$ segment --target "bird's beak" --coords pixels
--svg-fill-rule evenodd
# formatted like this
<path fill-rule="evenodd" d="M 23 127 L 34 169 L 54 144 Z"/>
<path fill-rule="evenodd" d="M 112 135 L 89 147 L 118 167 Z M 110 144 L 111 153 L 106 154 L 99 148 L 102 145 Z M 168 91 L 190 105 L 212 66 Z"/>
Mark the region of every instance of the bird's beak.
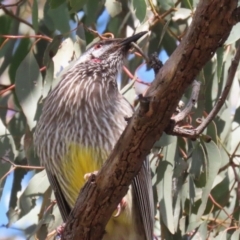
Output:
<path fill-rule="evenodd" d="M 148 32 L 146 31 L 142 32 L 141 32 L 134 35 L 130 37 L 126 38 L 119 43 L 119 45 L 125 47 L 129 47 L 130 49 L 131 45 L 129 45 L 133 42 L 135 42 L 139 39 Z"/>

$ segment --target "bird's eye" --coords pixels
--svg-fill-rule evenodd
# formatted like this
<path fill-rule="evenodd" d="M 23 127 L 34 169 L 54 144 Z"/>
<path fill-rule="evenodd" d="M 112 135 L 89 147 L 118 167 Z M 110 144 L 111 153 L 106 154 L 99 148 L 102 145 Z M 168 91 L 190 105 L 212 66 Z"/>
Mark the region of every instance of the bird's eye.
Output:
<path fill-rule="evenodd" d="M 99 49 L 103 46 L 101 44 L 97 44 L 97 46 L 96 44 L 94 48 L 97 49 Z"/>

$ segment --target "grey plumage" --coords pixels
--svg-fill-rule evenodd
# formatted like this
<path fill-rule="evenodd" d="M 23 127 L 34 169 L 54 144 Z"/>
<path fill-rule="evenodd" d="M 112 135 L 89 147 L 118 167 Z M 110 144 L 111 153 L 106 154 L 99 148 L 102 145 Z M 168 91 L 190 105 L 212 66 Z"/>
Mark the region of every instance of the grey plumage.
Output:
<path fill-rule="evenodd" d="M 35 145 L 39 156 L 45 166 L 51 184 L 55 193 L 58 204 L 64 221 L 66 221 L 68 215 L 75 202 L 79 189 L 73 186 L 69 187 L 73 180 L 66 177 L 66 173 L 64 169 L 64 161 L 71 163 L 67 157 L 70 150 L 69 143 L 73 143 L 81 149 L 94 149 L 91 153 L 93 159 L 101 165 L 106 160 L 127 124 L 125 118 L 132 116 L 133 112 L 132 108 L 125 98 L 119 93 L 116 80 L 118 73 L 121 69 L 131 42 L 137 40 L 145 33 L 141 33 L 125 40 L 119 39 L 111 39 L 98 42 L 83 54 L 62 77 L 58 85 L 50 92 L 45 101 L 41 117 L 37 125 L 34 137 Z M 150 240 L 153 240 L 153 206 L 152 191 L 149 165 L 146 160 L 138 176 L 134 180 L 127 196 L 129 208 L 133 205 L 133 213 L 129 210 L 132 217 L 133 226 L 126 230 L 120 228 L 113 234 L 120 234 L 113 239 Z M 74 176 L 75 166 L 70 166 L 67 171 L 74 172 L 69 176 Z M 104 239 L 112 239 L 113 235 L 106 233 Z"/>

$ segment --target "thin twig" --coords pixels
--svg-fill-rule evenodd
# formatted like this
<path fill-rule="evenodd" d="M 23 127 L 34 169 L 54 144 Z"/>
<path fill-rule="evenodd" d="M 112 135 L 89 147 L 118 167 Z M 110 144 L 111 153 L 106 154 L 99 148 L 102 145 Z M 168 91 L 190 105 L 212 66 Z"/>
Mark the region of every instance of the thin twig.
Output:
<path fill-rule="evenodd" d="M 1 7 L 5 14 L 8 15 L 13 18 L 19 21 L 20 22 L 24 23 L 25 24 L 31 28 L 34 29 L 33 25 L 28 22 L 25 20 L 21 18 L 16 15 L 15 15 L 4 6 L 2 5 Z"/>
<path fill-rule="evenodd" d="M 6 38 L 3 42 L 0 47 L 0 51 L 4 46 L 9 40 L 9 38 Z"/>
<path fill-rule="evenodd" d="M 124 65 L 123 68 L 124 72 L 128 75 L 129 78 L 134 80 L 139 83 L 149 86 L 152 84 L 143 81 L 136 77 L 134 77 L 134 76 Z"/>
<path fill-rule="evenodd" d="M 152 1 L 153 0 L 148 0 L 150 6 L 153 13 L 155 17 L 159 17 L 159 16 L 156 10 L 155 9 L 154 5 Z"/>
<path fill-rule="evenodd" d="M 132 42 L 131 44 L 135 49 L 137 52 L 141 54 L 141 56 L 145 59 L 146 63 L 149 63 L 149 59 L 147 55 L 145 54 L 144 53 L 142 50 L 136 43 Z"/>
<path fill-rule="evenodd" d="M 40 35 L 28 35 L 24 36 L 10 35 L 1 35 L 0 33 L 0 37 L 4 38 L 15 39 L 30 38 L 38 38 L 46 40 L 50 42 L 52 41 L 52 39 L 46 36 Z"/>
<path fill-rule="evenodd" d="M 10 85 L 8 88 L 7 88 L 1 91 L 0 92 L 0 96 L 7 92 L 8 91 L 9 91 L 15 88 L 15 84 Z"/>
<path fill-rule="evenodd" d="M 83 26 L 85 29 L 87 31 L 98 37 L 102 40 L 105 40 L 110 38 L 114 38 L 114 35 L 112 33 L 108 32 L 101 35 L 102 34 L 100 34 L 96 31 L 92 29 L 91 29 L 83 24 Z"/>
<path fill-rule="evenodd" d="M 44 167 L 40 166 L 32 166 L 18 165 L 13 162 L 5 157 L 1 157 L 0 159 L 3 161 L 10 163 L 13 167 L 13 168 L 17 169 L 16 168 L 28 169 L 33 170 L 41 170 L 45 169 Z"/>
<path fill-rule="evenodd" d="M 215 117 L 218 113 L 219 111 L 222 107 L 228 95 L 233 82 L 240 59 L 240 46 L 239 44 L 234 58 L 235 59 L 233 59 L 230 67 L 229 67 L 227 80 L 226 85 L 221 95 L 217 101 L 211 112 L 209 114 L 196 129 L 185 129 L 178 126 L 176 126 L 172 129 L 173 128 L 166 129 L 167 134 L 183 136 L 187 137 L 194 138 L 198 137 Z"/>
<path fill-rule="evenodd" d="M 21 4 L 26 0 L 21 0 L 17 2 L 16 3 L 4 5 L 5 4 L 0 3 L 0 9 L 3 8 L 11 7 L 20 5 Z"/>
<path fill-rule="evenodd" d="M 189 114 L 193 107 L 196 103 L 197 102 L 200 89 L 200 82 L 199 82 L 195 80 L 194 81 L 192 85 L 192 93 L 190 98 L 187 104 L 183 110 L 178 114 L 171 119 L 174 120 L 176 124 L 180 122 Z"/>
<path fill-rule="evenodd" d="M 228 212 L 223 208 L 225 207 L 223 207 L 218 203 L 216 201 L 213 197 L 212 194 L 209 194 L 209 197 L 213 204 L 219 208 L 221 210 L 227 215 L 229 219 L 230 219 L 234 218 L 228 214 Z"/>

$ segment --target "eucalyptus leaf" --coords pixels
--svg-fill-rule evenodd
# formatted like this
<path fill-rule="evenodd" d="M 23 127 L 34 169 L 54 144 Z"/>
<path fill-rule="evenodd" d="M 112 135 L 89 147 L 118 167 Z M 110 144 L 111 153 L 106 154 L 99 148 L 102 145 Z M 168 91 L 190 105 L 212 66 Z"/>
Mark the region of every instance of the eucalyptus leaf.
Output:
<path fill-rule="evenodd" d="M 31 42 L 30 39 L 26 38 L 20 40 L 18 46 L 17 46 L 13 56 L 13 58 L 10 65 L 9 70 L 9 74 L 12 81 L 13 82 L 15 82 L 16 73 L 17 69 L 23 60 L 29 52 L 31 46 Z"/>
<path fill-rule="evenodd" d="M 145 20 L 146 12 L 146 4 L 145 0 L 132 0 L 133 6 L 136 12 L 136 17 L 140 20 L 138 21 L 143 22 L 144 18 Z"/>
<path fill-rule="evenodd" d="M 219 80 L 222 74 L 223 63 L 224 49 L 223 47 L 219 48 L 218 48 L 216 53 L 217 55 L 217 74 Z"/>
<path fill-rule="evenodd" d="M 29 125 L 30 129 L 34 128 L 36 124 L 35 121 L 35 116 L 37 108 L 37 104 L 39 99 L 41 95 L 42 83 L 42 78 L 41 74 L 39 70 L 39 67 L 33 54 L 31 50 L 21 63 L 16 73 L 15 88 L 16 94 L 19 102 L 26 117 L 28 125 Z"/>
<path fill-rule="evenodd" d="M 72 13 L 77 12 L 82 9 L 84 5 L 89 1 L 87 0 L 69 0 L 70 5 L 71 7 L 71 11 Z"/>
<path fill-rule="evenodd" d="M 32 11 L 32 21 L 34 29 L 37 34 L 38 31 L 38 2 L 37 0 L 33 0 Z"/>
<path fill-rule="evenodd" d="M 15 145 L 12 137 L 9 133 L 9 132 L 4 125 L 1 119 L 0 121 L 0 166 L 1 164 L 0 171 L 0 197 L 2 194 L 2 188 L 4 185 L 7 175 L 6 175 L 9 170 L 10 170 L 11 166 L 11 164 L 7 161 L 9 160 L 13 162 L 15 157 L 16 151 Z"/>
<path fill-rule="evenodd" d="M 121 13 L 122 9 L 122 5 L 121 2 L 119 2 L 115 0 L 106 0 L 105 4 L 106 10 L 107 10 L 109 14 L 112 18 L 116 16 L 120 13 Z"/>
<path fill-rule="evenodd" d="M 34 175 L 29 182 L 29 183 L 26 189 L 24 190 L 19 199 L 19 205 L 21 209 L 22 213 L 27 213 L 33 209 L 34 207 L 34 201 L 32 200 L 39 198 L 43 196 L 50 186 L 45 170 L 42 170 L 42 171 Z"/>
<path fill-rule="evenodd" d="M 209 193 L 211 192 L 211 189 L 214 182 L 214 180 L 218 173 L 219 169 L 221 166 L 221 155 L 219 150 L 216 144 L 212 141 L 208 143 L 203 144 L 206 152 L 207 162 L 207 180 L 206 185 L 203 189 L 202 198 L 201 204 L 198 210 L 197 217 L 199 220 L 204 212 L 207 202 Z"/>
<path fill-rule="evenodd" d="M 49 7 L 47 11 L 46 10 L 46 15 L 51 19 L 52 23 L 54 25 L 55 31 L 56 29 L 58 30 L 62 33 L 60 34 L 68 34 L 70 30 L 70 26 L 69 23 L 70 19 L 68 11 L 67 5 L 68 4 L 64 3 L 58 6 L 58 7 L 53 9 Z"/>
<path fill-rule="evenodd" d="M 168 229 L 172 234 L 175 233 L 174 222 L 173 210 L 172 201 L 172 180 L 174 164 L 175 153 L 177 145 L 176 142 L 175 142 L 166 147 L 164 152 L 164 156 L 166 160 L 162 161 L 159 165 L 159 170 L 160 170 L 157 174 L 160 176 L 162 176 L 161 179 L 157 185 L 157 189 L 160 208 L 161 210 L 160 214 L 162 219 L 164 223 Z"/>
<path fill-rule="evenodd" d="M 43 60 L 43 65 L 47 67 L 52 58 L 55 56 L 58 51 L 60 45 L 62 41 L 63 36 L 61 35 L 56 35 L 53 39 L 53 40 L 47 47 L 44 53 Z"/>
<path fill-rule="evenodd" d="M 240 37 L 240 33 L 239 29 L 240 27 L 240 23 L 238 23 L 234 26 L 233 27 L 229 36 L 228 37 L 228 38 L 224 44 L 224 45 L 228 45 L 236 42 Z"/>
<path fill-rule="evenodd" d="M 183 20 L 181 19 L 186 19 L 190 17 L 192 13 L 193 12 L 189 9 L 185 8 L 178 8 L 177 11 L 174 12 L 172 19 L 174 21 L 176 21 L 180 19 Z"/>
<path fill-rule="evenodd" d="M 58 7 L 62 4 L 66 2 L 66 0 L 50 0 L 50 6 L 53 10 L 54 9 Z"/>
<path fill-rule="evenodd" d="M 86 9 L 85 13 L 86 12 L 87 13 L 86 16 L 85 23 L 87 26 L 91 26 L 91 24 L 93 24 L 96 20 L 99 12 L 103 4 L 103 2 L 101 1 L 90 1 L 92 0 L 88 1 L 87 2 L 84 9 Z"/>

